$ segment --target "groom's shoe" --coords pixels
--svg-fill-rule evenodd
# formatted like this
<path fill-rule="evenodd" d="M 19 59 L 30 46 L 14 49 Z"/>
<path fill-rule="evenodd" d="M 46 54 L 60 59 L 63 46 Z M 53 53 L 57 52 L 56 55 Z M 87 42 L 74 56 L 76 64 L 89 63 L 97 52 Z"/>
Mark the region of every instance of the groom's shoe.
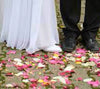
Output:
<path fill-rule="evenodd" d="M 70 52 L 74 51 L 75 47 L 76 49 L 76 44 L 77 42 L 76 41 L 79 35 L 80 35 L 80 31 L 75 31 L 67 30 L 65 27 L 63 30 L 65 38 L 63 42 L 61 43 L 62 49 L 62 50 L 66 52 Z"/>
<path fill-rule="evenodd" d="M 95 33 L 85 32 L 86 33 L 82 33 L 82 35 L 83 43 L 87 50 L 89 50 L 93 52 L 99 52 L 99 45 L 96 40 L 96 34 Z"/>
<path fill-rule="evenodd" d="M 63 52 L 64 51 L 68 52 L 72 52 L 76 47 L 76 39 L 71 37 L 67 38 L 65 38 L 63 42 L 61 44 Z"/>
<path fill-rule="evenodd" d="M 99 46 L 95 38 L 89 38 L 84 40 L 83 41 L 85 46 L 87 50 L 89 50 L 93 52 L 99 52 Z"/>
<path fill-rule="evenodd" d="M 76 32 L 71 31 L 64 29 L 63 30 L 65 37 L 64 41 L 61 43 L 62 49 L 64 51 L 68 52 L 72 52 L 76 47 L 76 42 L 78 35 Z"/>

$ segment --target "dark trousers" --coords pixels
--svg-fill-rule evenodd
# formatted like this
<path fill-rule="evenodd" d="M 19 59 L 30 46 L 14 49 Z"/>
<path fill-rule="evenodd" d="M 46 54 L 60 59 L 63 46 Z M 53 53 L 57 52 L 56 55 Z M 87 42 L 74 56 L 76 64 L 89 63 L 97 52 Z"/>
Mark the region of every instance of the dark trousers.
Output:
<path fill-rule="evenodd" d="M 66 27 L 66 29 L 64 32 L 66 36 L 66 31 L 67 29 L 67 31 L 74 32 L 78 35 L 80 34 L 80 31 L 78 27 L 77 26 L 78 23 L 80 19 L 81 7 L 81 0 L 60 0 L 60 3 L 61 13 L 64 23 Z M 90 36 L 95 37 L 97 32 L 100 25 L 100 0 L 86 0 L 85 16 L 83 25 L 84 27 L 83 31 L 82 32 L 82 33 L 85 37 L 85 33 Z"/>

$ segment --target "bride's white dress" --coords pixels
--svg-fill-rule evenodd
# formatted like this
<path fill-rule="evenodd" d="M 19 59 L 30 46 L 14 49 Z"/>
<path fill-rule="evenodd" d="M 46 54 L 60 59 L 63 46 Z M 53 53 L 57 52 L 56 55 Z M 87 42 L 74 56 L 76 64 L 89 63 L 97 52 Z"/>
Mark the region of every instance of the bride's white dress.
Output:
<path fill-rule="evenodd" d="M 10 47 L 14 48 L 15 46 L 18 49 L 27 49 L 25 50 L 29 53 L 33 53 L 41 49 L 45 49 L 45 48 L 59 43 L 59 39 L 58 35 L 57 26 L 56 16 L 55 9 L 55 4 L 54 0 L 4 0 L 4 13 L 3 22 L 3 26 L 0 39 L 1 42 L 5 41 L 7 42 L 7 46 Z"/>

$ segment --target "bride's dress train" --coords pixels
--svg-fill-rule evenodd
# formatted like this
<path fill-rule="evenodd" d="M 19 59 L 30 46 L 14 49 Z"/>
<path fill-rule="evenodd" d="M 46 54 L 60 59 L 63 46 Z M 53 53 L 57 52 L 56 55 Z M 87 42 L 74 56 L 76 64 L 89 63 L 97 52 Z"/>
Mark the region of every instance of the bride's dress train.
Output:
<path fill-rule="evenodd" d="M 54 44 L 59 44 L 59 38 L 57 28 L 56 15 L 55 11 L 55 7 L 54 0 L 4 0 L 4 11 L 3 26 L 0 39 L 1 42 L 5 41 L 7 42 L 7 46 L 10 47 L 14 48 L 15 46 L 18 49 L 22 50 L 23 49 L 27 49 L 25 50 L 29 53 L 33 53 L 39 50 L 43 50 L 42 49 L 46 51 L 50 51 L 51 48 L 51 51 L 56 51 L 60 52 L 61 51 L 60 47 L 59 47 Z"/>

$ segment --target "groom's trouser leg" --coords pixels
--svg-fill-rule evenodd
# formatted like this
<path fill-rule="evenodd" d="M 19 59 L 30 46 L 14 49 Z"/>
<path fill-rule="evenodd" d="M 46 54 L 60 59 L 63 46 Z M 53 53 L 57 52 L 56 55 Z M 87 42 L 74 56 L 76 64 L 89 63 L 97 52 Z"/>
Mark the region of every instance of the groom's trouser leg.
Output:
<path fill-rule="evenodd" d="M 60 5 L 61 13 L 64 23 L 66 27 L 66 30 L 64 30 L 65 37 L 67 35 L 65 34 L 69 35 L 67 34 L 70 30 L 71 34 L 73 32 L 75 32 L 77 36 L 80 32 L 78 27 L 77 26 L 78 23 L 80 19 L 81 3 L 81 0 L 60 0 Z"/>
<path fill-rule="evenodd" d="M 83 35 L 85 36 L 85 34 L 88 34 L 86 36 L 90 36 L 95 38 L 97 32 L 100 25 L 100 0 L 86 0 L 86 5 L 85 14 L 85 18 L 83 26 L 84 25 Z M 89 38 L 90 37 L 88 37 L 88 38 Z"/>

